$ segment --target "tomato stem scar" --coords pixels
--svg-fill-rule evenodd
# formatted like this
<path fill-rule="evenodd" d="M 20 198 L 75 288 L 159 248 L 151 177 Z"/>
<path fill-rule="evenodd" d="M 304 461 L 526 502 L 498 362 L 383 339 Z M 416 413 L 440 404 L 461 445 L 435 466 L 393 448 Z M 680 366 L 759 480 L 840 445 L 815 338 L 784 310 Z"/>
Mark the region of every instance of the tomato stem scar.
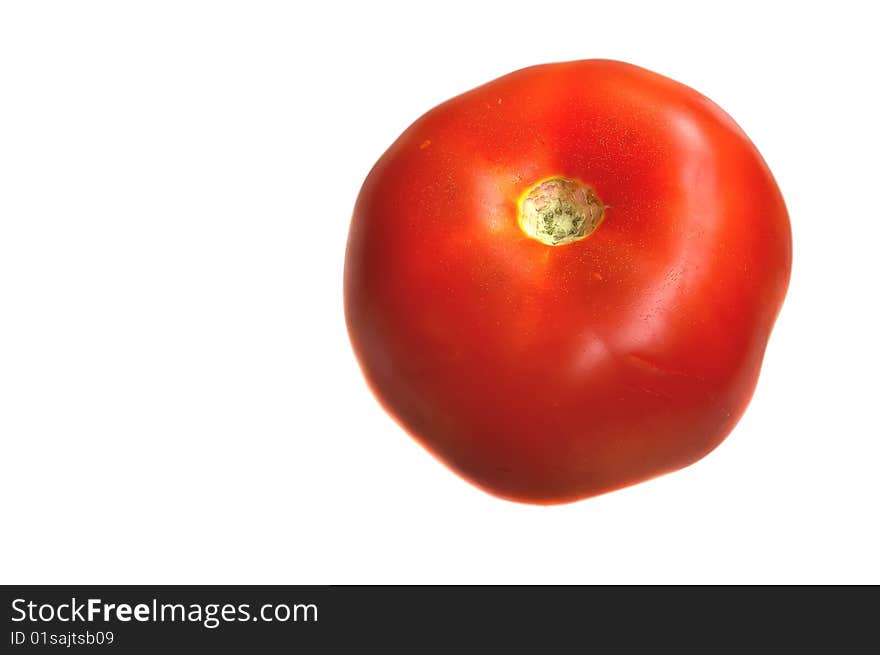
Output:
<path fill-rule="evenodd" d="M 606 207 L 592 189 L 581 182 L 560 176 L 555 176 L 536 183 L 525 192 L 518 203 L 518 219 L 521 229 L 530 237 L 550 246 L 564 245 L 588 237 L 598 226 L 604 217 Z"/>

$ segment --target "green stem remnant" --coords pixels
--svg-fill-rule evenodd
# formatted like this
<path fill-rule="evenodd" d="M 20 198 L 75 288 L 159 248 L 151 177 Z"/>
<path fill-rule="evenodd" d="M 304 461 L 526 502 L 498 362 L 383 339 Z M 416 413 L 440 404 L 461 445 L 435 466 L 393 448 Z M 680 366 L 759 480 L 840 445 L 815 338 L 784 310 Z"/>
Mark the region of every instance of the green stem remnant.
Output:
<path fill-rule="evenodd" d="M 577 181 L 561 177 L 552 177 L 536 184 L 525 195 L 519 206 L 519 223 L 524 232 L 529 236 L 547 245 L 556 246 L 571 243 L 589 236 L 601 222 L 604 216 L 605 206 L 592 189 Z"/>

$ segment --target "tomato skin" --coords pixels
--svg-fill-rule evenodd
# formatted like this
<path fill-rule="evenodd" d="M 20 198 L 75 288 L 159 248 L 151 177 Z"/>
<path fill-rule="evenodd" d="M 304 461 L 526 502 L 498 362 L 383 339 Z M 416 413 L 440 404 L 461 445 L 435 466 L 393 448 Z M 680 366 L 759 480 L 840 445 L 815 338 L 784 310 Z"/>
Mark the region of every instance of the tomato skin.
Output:
<path fill-rule="evenodd" d="M 383 406 L 414 437 L 454 471 L 490 493 L 516 501 L 545 504 L 567 502 L 599 494 L 684 467 L 712 451 L 734 427 L 753 394 L 767 341 L 787 289 L 791 264 L 791 229 L 782 196 L 759 153 L 731 118 L 697 91 L 644 69 L 614 61 L 588 60 L 532 67 L 509 74 L 439 105 L 412 124 L 377 162 L 364 183 L 354 209 L 346 255 L 344 301 L 350 339 L 367 380 Z M 607 206 L 604 220 L 590 237 L 569 244 L 551 247 L 525 235 L 517 221 L 517 201 L 530 186 L 553 175 L 587 183 Z"/>

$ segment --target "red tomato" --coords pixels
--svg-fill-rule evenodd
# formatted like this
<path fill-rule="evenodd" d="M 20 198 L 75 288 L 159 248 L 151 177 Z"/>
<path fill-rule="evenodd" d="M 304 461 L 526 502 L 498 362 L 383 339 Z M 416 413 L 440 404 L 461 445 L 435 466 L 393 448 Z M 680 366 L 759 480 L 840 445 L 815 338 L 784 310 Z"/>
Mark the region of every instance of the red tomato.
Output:
<path fill-rule="evenodd" d="M 586 498 L 687 466 L 713 450 L 735 426 L 753 394 L 767 341 L 787 288 L 791 261 L 790 225 L 783 199 L 761 155 L 733 120 L 708 99 L 684 85 L 638 67 L 614 61 L 590 60 L 533 67 L 515 72 L 443 103 L 413 123 L 378 161 L 363 184 L 352 218 L 345 265 L 345 309 L 350 338 L 367 380 L 386 410 L 416 439 L 453 470 L 490 493 L 516 501 L 549 504 Z"/>

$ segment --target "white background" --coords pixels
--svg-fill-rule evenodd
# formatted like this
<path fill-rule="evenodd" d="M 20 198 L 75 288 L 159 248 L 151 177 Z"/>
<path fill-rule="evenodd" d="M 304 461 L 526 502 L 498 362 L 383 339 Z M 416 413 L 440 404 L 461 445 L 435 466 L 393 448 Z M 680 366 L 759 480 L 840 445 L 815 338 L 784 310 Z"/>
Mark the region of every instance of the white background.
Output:
<path fill-rule="evenodd" d="M 337 5 L 329 2 L 8 2 L 0 10 L 0 581 L 6 583 L 766 583 L 880 582 L 878 379 L 878 270 L 880 231 L 876 20 L 868 3 L 731 4 L 725 11 L 710 3 L 532 2 Z M 617 58 L 647 67 L 697 88 L 723 106 L 754 140 L 777 177 L 793 219 L 794 265 L 790 292 L 771 341 L 757 392 L 743 420 L 718 451 L 684 471 L 584 502 L 549 508 L 516 505 L 487 496 L 451 474 L 397 428 L 368 393 L 348 344 L 342 313 L 341 276 L 348 221 L 359 186 L 375 160 L 406 126 L 434 104 L 515 69 L 538 63 L 592 57 Z"/>

